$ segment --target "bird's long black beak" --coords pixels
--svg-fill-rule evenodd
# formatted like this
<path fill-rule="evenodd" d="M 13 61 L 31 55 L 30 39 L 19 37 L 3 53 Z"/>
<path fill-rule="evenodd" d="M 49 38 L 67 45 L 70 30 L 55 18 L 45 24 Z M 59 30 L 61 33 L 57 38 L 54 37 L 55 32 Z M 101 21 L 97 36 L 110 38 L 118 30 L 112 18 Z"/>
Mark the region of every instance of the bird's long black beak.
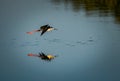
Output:
<path fill-rule="evenodd" d="M 56 57 L 58 57 L 58 55 L 53 56 Z"/>
<path fill-rule="evenodd" d="M 54 28 L 54 30 L 59 30 L 56 28 Z"/>

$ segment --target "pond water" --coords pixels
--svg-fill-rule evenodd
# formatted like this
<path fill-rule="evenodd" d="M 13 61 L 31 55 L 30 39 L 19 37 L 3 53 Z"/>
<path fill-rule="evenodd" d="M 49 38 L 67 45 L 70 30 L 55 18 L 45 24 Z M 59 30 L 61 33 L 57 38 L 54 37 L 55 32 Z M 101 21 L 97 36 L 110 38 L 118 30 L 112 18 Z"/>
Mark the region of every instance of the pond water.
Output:
<path fill-rule="evenodd" d="M 0 81 L 120 81 L 120 48 L 120 7 L 119 0 L 61 0 L 0 0 L 0 34 L 1 38 L 0 43 Z M 32 35 L 26 34 L 26 32 L 37 29 L 41 26 L 46 24 L 50 24 L 49 25 L 58 29 L 50 32 L 46 32 L 42 37 L 39 32 Z M 55 59 L 49 62 L 40 59 L 36 57 L 28 57 L 27 54 L 29 53 L 38 54 L 39 52 L 43 52 L 47 54 L 58 55 Z"/>

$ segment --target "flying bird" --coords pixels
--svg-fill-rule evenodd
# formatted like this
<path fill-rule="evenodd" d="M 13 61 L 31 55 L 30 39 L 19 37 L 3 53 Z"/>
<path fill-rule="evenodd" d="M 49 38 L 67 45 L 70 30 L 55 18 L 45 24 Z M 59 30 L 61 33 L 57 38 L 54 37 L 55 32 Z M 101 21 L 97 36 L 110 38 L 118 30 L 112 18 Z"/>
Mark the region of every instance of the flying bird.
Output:
<path fill-rule="evenodd" d="M 44 25 L 39 28 L 41 29 L 30 31 L 32 32 L 26 32 L 29 34 L 33 34 L 35 32 L 41 32 L 41 37 L 45 32 L 49 31 L 56 30 L 58 29 L 52 27 L 47 24 L 48 25 Z"/>
<path fill-rule="evenodd" d="M 40 52 L 38 56 L 38 54 L 33 54 L 31 53 L 27 55 L 29 56 L 33 56 L 41 58 L 43 60 L 45 60 L 50 61 L 56 57 L 58 57 L 50 54 L 46 55 L 45 53 L 41 52 L 41 54 Z"/>

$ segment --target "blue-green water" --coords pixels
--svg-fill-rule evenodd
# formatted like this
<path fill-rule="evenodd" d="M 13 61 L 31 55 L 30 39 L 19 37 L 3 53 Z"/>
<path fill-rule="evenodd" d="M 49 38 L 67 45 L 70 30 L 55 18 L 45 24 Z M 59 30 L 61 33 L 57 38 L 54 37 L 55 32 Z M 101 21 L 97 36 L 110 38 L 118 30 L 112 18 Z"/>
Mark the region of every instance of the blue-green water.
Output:
<path fill-rule="evenodd" d="M 93 11 L 87 11 L 84 9 L 88 6 L 82 3 L 80 8 L 75 6 L 79 4 L 73 5 L 67 0 L 0 0 L 0 37 L 1 35 L 0 44 L 0 81 L 120 81 L 120 49 L 119 51 L 120 45 L 120 26 L 119 21 L 115 21 L 117 20 L 112 12 L 107 12 L 107 13 L 112 15 L 105 15 L 105 13 L 101 12 L 97 9 Z M 39 32 L 32 35 L 25 34 L 26 32 L 37 29 L 41 26 L 47 24 L 48 24 L 58 29 L 59 30 L 45 33 L 42 37 Z M 55 59 L 50 62 L 47 62 L 35 57 L 28 57 L 27 54 L 32 53 L 37 54 L 42 51 L 48 54 L 59 55 Z M 80 4 L 80 0 L 74 0 Z M 103 13 L 103 16 L 99 15 Z M 91 4 L 95 2 L 89 3 Z"/>

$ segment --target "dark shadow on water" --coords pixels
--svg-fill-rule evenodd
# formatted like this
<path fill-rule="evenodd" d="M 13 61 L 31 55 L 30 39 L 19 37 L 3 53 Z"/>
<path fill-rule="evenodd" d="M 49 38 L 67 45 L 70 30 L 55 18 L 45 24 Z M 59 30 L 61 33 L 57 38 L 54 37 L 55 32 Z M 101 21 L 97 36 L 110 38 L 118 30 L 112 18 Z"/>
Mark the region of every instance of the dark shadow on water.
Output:
<path fill-rule="evenodd" d="M 67 5 L 71 5 L 71 7 L 70 7 L 73 11 L 77 13 L 78 12 L 82 10 L 84 10 L 87 16 L 97 15 L 96 14 L 98 15 L 96 16 L 102 17 L 106 17 L 113 16 L 115 21 L 115 23 L 119 23 L 120 25 L 120 0 L 51 0 L 51 2 L 55 5 L 61 5 L 59 4 L 64 3 L 66 8 L 67 7 L 69 6 Z"/>
<path fill-rule="evenodd" d="M 49 44 L 58 43 L 56 44 L 61 44 L 67 46 L 72 47 L 80 45 L 84 45 L 93 44 L 95 43 L 95 39 L 92 38 L 94 37 L 89 37 L 88 39 L 82 40 L 74 40 L 76 41 L 67 40 L 61 39 L 63 40 L 56 38 L 52 39 L 48 39 L 44 38 L 45 41 L 49 42 Z"/>
<path fill-rule="evenodd" d="M 44 38 L 44 40 L 49 42 L 50 43 L 61 43 L 62 42 L 61 39 L 56 38 L 52 39 L 48 39 Z"/>
<path fill-rule="evenodd" d="M 57 38 L 49 40 L 48 39 L 49 42 L 60 43 L 62 41 L 59 39 L 55 39 Z"/>
<path fill-rule="evenodd" d="M 66 43 L 66 45 L 72 47 L 76 45 L 72 44 Z"/>

